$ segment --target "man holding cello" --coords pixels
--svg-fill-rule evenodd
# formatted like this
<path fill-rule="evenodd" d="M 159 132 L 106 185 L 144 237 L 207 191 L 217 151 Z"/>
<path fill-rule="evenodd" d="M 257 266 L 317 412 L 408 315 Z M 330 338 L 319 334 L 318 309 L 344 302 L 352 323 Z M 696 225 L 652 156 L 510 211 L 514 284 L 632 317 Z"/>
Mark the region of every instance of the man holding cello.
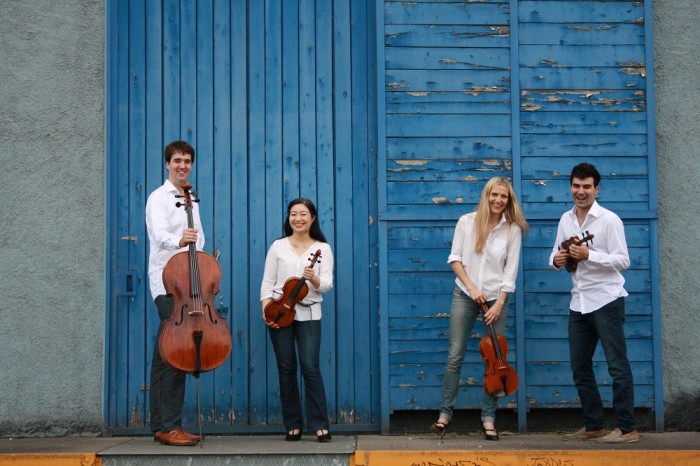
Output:
<path fill-rule="evenodd" d="M 146 225 L 150 243 L 149 272 L 150 289 L 161 321 L 152 358 L 150 390 L 150 423 L 154 436 L 154 440 L 167 445 L 188 446 L 195 445 L 201 440 L 200 436 L 186 432 L 182 427 L 182 415 L 184 402 L 186 373 L 178 371 L 166 365 L 161 357 L 158 345 L 163 327 L 163 322 L 171 317 L 173 306 L 172 295 L 167 295 L 163 279 L 163 269 L 170 258 L 177 253 L 186 251 L 190 243 L 196 243 L 196 250 L 202 250 L 205 241 L 197 203 L 192 203 L 194 228 L 188 228 L 187 218 L 178 204 L 178 196 L 182 196 L 194 163 L 195 149 L 186 141 L 174 141 L 166 146 L 164 153 L 168 177 L 164 183 L 149 196 L 146 207 Z"/>

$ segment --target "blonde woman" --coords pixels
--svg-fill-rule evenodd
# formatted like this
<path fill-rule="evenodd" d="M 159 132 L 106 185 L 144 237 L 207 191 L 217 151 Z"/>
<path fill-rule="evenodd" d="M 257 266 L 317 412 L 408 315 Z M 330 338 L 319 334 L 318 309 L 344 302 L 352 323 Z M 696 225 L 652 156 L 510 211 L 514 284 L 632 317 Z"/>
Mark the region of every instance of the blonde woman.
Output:
<path fill-rule="evenodd" d="M 489 180 L 484 188 L 476 211 L 464 215 L 458 220 L 448 261 L 456 276 L 450 314 L 449 339 L 449 353 L 444 372 L 442 398 L 439 419 L 431 427 L 431 431 L 443 437 L 451 421 L 457 398 L 460 374 L 466 350 L 467 340 L 478 316 L 481 312 L 480 305 L 485 302 L 489 310 L 484 314 L 484 323 L 493 325 L 497 333 L 504 334 L 508 308 L 508 294 L 514 291 L 518 268 L 522 233 L 529 228 L 510 183 L 503 177 L 494 177 Z M 481 426 L 486 440 L 500 440 L 495 425 L 495 413 L 497 406 L 497 397 L 484 393 L 481 404 Z"/>

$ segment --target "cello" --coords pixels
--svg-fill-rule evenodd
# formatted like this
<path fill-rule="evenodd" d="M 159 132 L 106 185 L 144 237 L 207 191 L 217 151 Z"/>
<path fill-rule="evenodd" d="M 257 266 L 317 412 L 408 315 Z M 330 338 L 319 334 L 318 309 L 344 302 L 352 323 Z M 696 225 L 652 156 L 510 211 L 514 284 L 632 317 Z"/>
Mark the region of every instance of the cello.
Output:
<path fill-rule="evenodd" d="M 285 281 L 283 287 L 281 296 L 267 303 L 264 309 L 265 320 L 270 323 L 275 323 L 281 328 L 288 327 L 293 323 L 296 311 L 294 306 L 304 298 L 308 293 L 308 286 L 304 278 L 292 277 Z M 309 267 L 312 269 L 322 254 L 319 248 L 309 259 L 310 263 Z"/>
<path fill-rule="evenodd" d="M 188 250 L 173 255 L 166 264 L 163 271 L 163 281 L 167 294 L 173 297 L 173 310 L 170 318 L 164 322 L 158 345 L 159 352 L 165 364 L 176 370 L 187 373 L 192 373 L 198 379 L 199 373 L 212 370 L 224 363 L 231 353 L 232 347 L 232 338 L 226 320 L 219 315 L 214 305 L 214 295 L 218 293 L 221 276 L 221 268 L 214 257 L 202 251 L 196 251 L 196 243 L 189 243 Z M 199 202 L 199 199 L 192 199 L 192 195 L 196 196 L 197 192 L 190 192 L 191 184 L 183 184 L 184 194 L 175 197 L 184 199 L 184 203 L 176 202 L 177 207 L 184 206 L 187 216 L 188 228 L 194 228 L 192 209 L 192 202 Z"/>
<path fill-rule="evenodd" d="M 487 324 L 489 335 L 484 336 L 480 341 L 479 348 L 482 358 L 485 362 L 484 382 L 483 380 L 484 390 L 491 396 L 503 396 L 512 394 L 516 391 L 519 383 L 518 377 L 516 372 L 507 362 L 506 357 L 508 350 L 507 341 L 504 336 L 496 333 L 492 324 Z M 481 303 L 481 308 L 485 315 L 488 310 L 486 303 Z"/>

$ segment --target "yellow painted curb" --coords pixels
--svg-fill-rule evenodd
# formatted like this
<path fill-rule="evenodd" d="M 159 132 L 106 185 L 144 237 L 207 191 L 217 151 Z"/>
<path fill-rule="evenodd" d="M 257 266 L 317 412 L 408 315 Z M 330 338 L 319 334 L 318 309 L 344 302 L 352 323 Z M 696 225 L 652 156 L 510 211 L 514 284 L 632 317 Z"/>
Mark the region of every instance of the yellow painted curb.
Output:
<path fill-rule="evenodd" d="M 102 466 L 102 459 L 94 453 L 49 453 L 45 454 L 4 454 L 0 455 L 0 465 L 23 466 Z"/>
<path fill-rule="evenodd" d="M 700 466 L 700 450 L 586 450 L 571 451 L 567 450 L 538 451 L 534 450 L 512 451 L 358 451 L 350 459 L 350 466 L 641 466 Z"/>

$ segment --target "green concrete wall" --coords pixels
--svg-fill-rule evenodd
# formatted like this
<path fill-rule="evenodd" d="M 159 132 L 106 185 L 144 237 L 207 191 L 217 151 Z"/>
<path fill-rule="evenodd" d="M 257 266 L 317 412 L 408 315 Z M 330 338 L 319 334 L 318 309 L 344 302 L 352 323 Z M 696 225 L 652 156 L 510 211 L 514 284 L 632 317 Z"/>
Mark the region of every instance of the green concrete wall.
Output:
<path fill-rule="evenodd" d="M 653 4 L 655 44 L 657 158 L 659 203 L 659 243 L 663 344 L 665 417 L 668 428 L 700 429 L 700 348 L 698 343 L 700 332 L 700 230 L 698 226 L 700 215 L 700 70 L 700 28 L 700 3 L 696 0 L 655 0 Z"/>
<path fill-rule="evenodd" d="M 104 297 L 105 205 L 105 5 L 103 1 L 1 0 L 0 9 L 0 213 L 0 435 L 33 435 L 96 434 L 101 430 L 105 301 Z"/>

